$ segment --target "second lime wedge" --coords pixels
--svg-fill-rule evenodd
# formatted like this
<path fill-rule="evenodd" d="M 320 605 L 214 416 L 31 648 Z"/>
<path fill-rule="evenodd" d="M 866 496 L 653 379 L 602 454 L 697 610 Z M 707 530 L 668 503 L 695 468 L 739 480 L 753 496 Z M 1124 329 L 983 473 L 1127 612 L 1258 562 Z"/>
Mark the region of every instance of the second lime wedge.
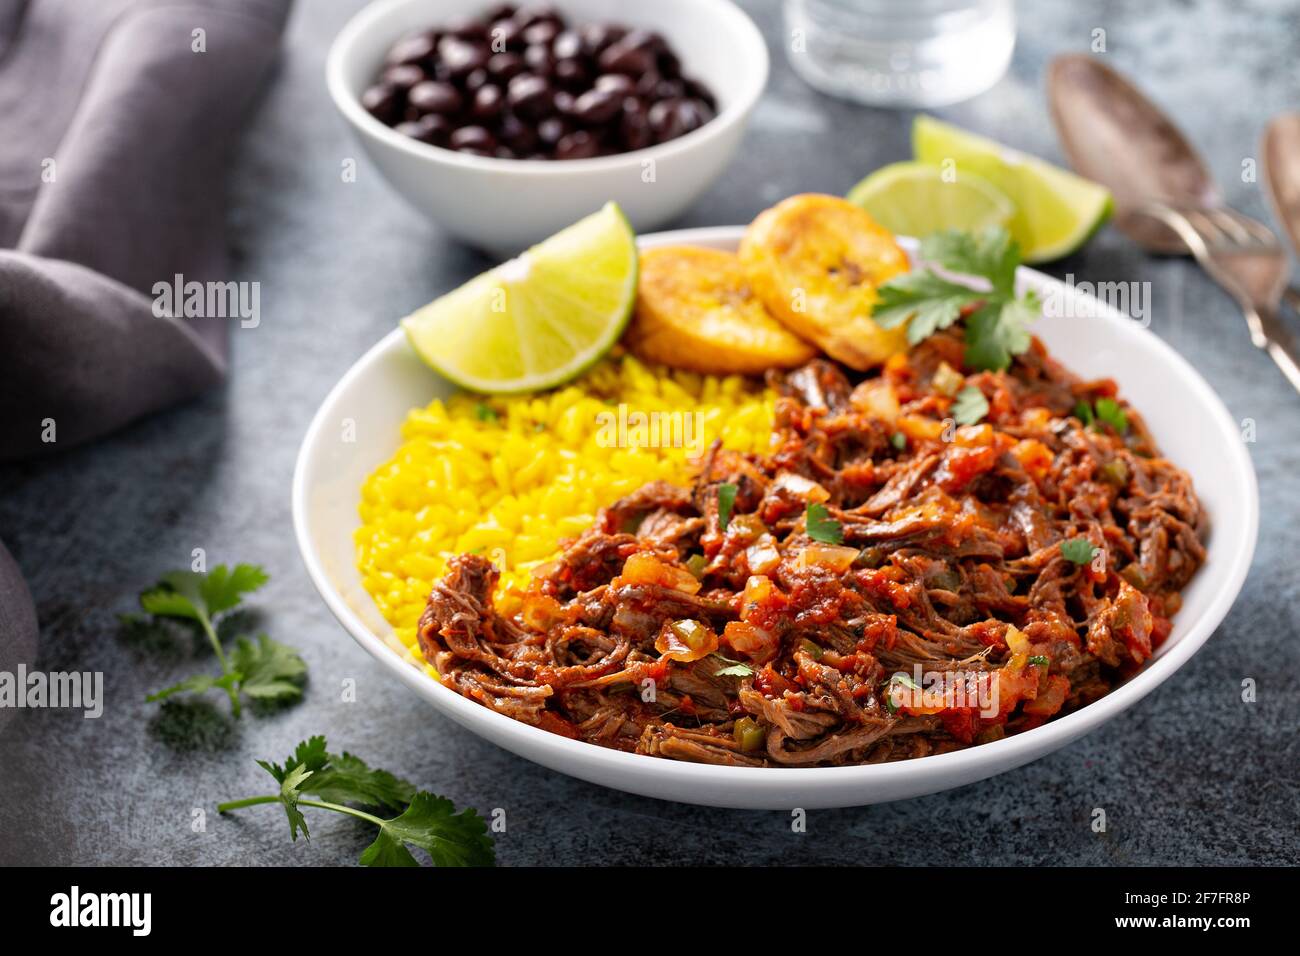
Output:
<path fill-rule="evenodd" d="M 538 390 L 556 386 L 577 376 L 604 355 L 618 339 L 630 318 L 637 291 L 638 255 L 634 233 L 617 204 L 607 203 L 602 209 L 404 318 L 401 323 L 414 349 L 427 364 L 458 386 L 480 393 L 503 393 Z"/>
<path fill-rule="evenodd" d="M 989 181 L 1012 201 L 1016 210 L 1009 226 L 1013 236 L 1019 242 L 1023 261 L 1034 263 L 1054 260 L 1077 250 L 1111 215 L 1112 201 L 1108 189 L 1038 158 L 1009 149 L 996 142 L 921 114 L 913 124 L 914 158 L 924 163 L 941 168 L 946 160 L 954 162 L 959 182 L 964 173 L 971 173 Z"/>
<path fill-rule="evenodd" d="M 965 171 L 953 178 L 937 166 L 915 161 L 894 163 L 877 170 L 857 184 L 848 195 L 849 200 L 864 209 L 881 225 L 895 234 L 922 237 L 946 229 L 977 231 L 990 226 L 1008 225 L 1017 211 L 1012 202 L 987 180 Z"/>

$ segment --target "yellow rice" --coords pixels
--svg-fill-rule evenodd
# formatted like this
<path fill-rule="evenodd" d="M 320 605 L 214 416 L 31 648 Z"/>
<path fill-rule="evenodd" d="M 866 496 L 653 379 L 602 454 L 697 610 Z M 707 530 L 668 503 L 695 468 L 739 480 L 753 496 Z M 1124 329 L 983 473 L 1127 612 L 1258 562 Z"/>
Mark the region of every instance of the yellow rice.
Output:
<path fill-rule="evenodd" d="M 409 413 L 402 429 L 403 442 L 394 457 L 371 474 L 361 489 L 361 527 L 356 531 L 357 561 L 364 585 L 412 658 L 421 659 L 415 631 L 433 581 L 443 575 L 449 557 L 464 552 L 484 553 L 503 569 L 501 594 L 525 584 L 532 568 L 554 556 L 562 539 L 576 536 L 593 522 L 597 510 L 655 478 L 685 484 L 691 479 L 693 450 L 682 447 L 642 447 L 638 439 L 611 448 L 600 430 L 620 403 L 637 412 L 703 413 L 703 447 L 720 437 L 726 447 L 742 451 L 765 451 L 770 438 L 774 398 L 759 382 L 737 376 L 719 378 L 648 366 L 620 353 L 604 361 L 574 383 L 548 393 L 490 398 L 460 394 Z"/>

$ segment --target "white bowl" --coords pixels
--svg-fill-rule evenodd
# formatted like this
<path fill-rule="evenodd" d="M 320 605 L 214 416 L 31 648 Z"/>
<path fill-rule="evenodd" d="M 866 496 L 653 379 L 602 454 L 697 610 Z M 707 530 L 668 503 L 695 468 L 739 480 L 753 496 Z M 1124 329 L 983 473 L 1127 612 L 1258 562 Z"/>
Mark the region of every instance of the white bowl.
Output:
<path fill-rule="evenodd" d="M 1165 454 L 1191 474 L 1212 523 L 1206 562 L 1186 590 L 1170 636 L 1144 670 L 1099 701 L 1027 732 L 957 752 L 886 764 L 827 768 L 739 768 L 695 764 L 620 752 L 556 735 L 503 716 L 440 685 L 411 663 L 364 589 L 354 563 L 360 485 L 374 468 L 390 458 L 400 443 L 399 428 L 408 410 L 454 391 L 415 357 L 400 330 L 394 330 L 361 358 L 330 392 L 311 424 L 300 449 L 293 482 L 293 513 L 296 536 L 310 577 L 333 614 L 368 652 L 451 720 L 519 755 L 585 780 L 647 796 L 715 806 L 774 809 L 853 806 L 928 794 L 986 778 L 1050 753 L 1121 713 L 1169 677 L 1205 642 L 1224 617 L 1243 584 L 1254 550 L 1258 521 L 1258 495 L 1254 471 L 1234 421 L 1209 386 L 1180 355 L 1129 317 L 1050 277 L 1022 268 L 1017 276 L 1021 286 L 1060 296 L 1061 313 L 1095 318 L 1044 317 L 1033 328 L 1056 357 L 1083 377 L 1115 377 L 1124 396 L 1142 413 Z M 675 231 L 640 238 L 642 247 L 684 243 L 734 250 L 743 231 L 740 227 Z"/>
<path fill-rule="evenodd" d="M 364 111 L 358 96 L 374 79 L 388 49 L 399 38 L 467 13 L 465 0 L 383 0 L 362 9 L 340 32 L 329 51 L 326 70 L 329 93 L 375 165 L 403 197 L 456 237 L 507 256 L 550 235 L 614 199 L 638 231 L 656 228 L 682 212 L 720 173 L 738 146 L 746 121 L 766 83 L 769 65 L 766 43 L 752 21 L 728 0 L 656 0 L 652 3 L 627 4 L 604 0 L 562 0 L 555 5 L 571 23 L 614 21 L 659 31 L 681 58 L 684 73 L 705 83 L 718 99 L 718 115 L 696 131 L 666 143 L 621 155 L 569 161 L 507 160 L 469 155 L 424 144 L 394 131 Z M 486 8 L 486 0 L 471 6 Z"/>

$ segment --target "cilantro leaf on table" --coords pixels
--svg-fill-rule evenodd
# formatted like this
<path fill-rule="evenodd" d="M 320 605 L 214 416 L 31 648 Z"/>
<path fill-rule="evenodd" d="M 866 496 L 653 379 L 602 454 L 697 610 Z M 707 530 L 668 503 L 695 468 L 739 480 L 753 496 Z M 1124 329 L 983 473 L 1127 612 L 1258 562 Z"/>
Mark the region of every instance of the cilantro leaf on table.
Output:
<path fill-rule="evenodd" d="M 238 677 L 238 689 L 240 693 L 258 700 L 286 702 L 299 700 L 302 696 L 302 687 L 307 668 L 297 651 L 262 634 L 258 636 L 255 643 L 246 637 L 239 638 L 230 659 L 232 666 Z"/>
<path fill-rule="evenodd" d="M 880 326 L 890 328 L 907 321 L 909 343 L 916 344 L 935 332 L 951 326 L 966 312 L 964 334 L 966 345 L 964 360 L 968 367 L 983 370 L 1007 369 L 1013 356 L 1025 352 L 1031 340 L 1026 327 L 1041 313 L 1041 303 L 1033 292 L 1015 295 L 1015 272 L 1020 260 L 1019 246 L 1004 228 L 994 226 L 976 234 L 954 230 L 934 234 L 921 242 L 920 256 L 926 264 L 881 286 L 873 317 Z M 979 281 L 979 286 L 965 284 L 948 274 Z"/>
<path fill-rule="evenodd" d="M 828 509 L 821 503 L 814 502 L 807 505 L 806 514 L 806 527 L 809 538 L 819 542 L 840 545 L 843 540 L 843 529 L 841 524 L 830 516 Z"/>
<path fill-rule="evenodd" d="M 457 814 L 453 803 L 448 799 L 425 792 L 417 792 L 401 816 L 382 822 L 377 838 L 362 854 L 358 862 L 365 866 L 418 866 L 417 862 L 404 843 L 426 850 L 435 866 L 485 866 L 494 864 L 495 858 L 492 840 L 488 835 L 486 823 L 474 810 L 468 809 Z"/>
<path fill-rule="evenodd" d="M 954 420 L 961 425 L 973 425 L 979 422 L 989 411 L 988 400 L 982 391 L 976 386 L 966 386 L 958 393 L 950 410 Z"/>
<path fill-rule="evenodd" d="M 374 842 L 362 854 L 358 862 L 367 866 L 419 866 L 407 845 L 427 851 L 435 866 L 489 866 L 495 863 L 493 843 L 484 820 L 473 809 L 456 813 L 451 800 L 422 791 L 388 771 L 369 767 L 363 760 L 345 752 L 340 755 L 328 753 L 325 737 L 318 735 L 300 743 L 283 766 L 263 760 L 256 762 L 280 783 L 279 793 L 262 795 L 224 803 L 216 808 L 222 814 L 258 804 L 281 803 L 289 821 L 292 841 L 300 834 L 311 839 L 303 807 L 333 811 L 360 819 L 380 828 Z M 368 809 L 386 809 L 398 814 L 389 820 L 372 814 Z"/>
<path fill-rule="evenodd" d="M 223 690 L 230 700 L 232 714 L 237 717 L 242 713 L 241 695 L 254 700 L 290 702 L 301 699 L 306 664 L 295 650 L 260 634 L 255 641 L 245 637 L 237 638 L 234 649 L 227 653 L 219 633 L 219 626 L 239 621 L 236 612 L 245 596 L 261 588 L 269 579 L 264 569 L 256 565 L 241 563 L 230 567 L 219 565 L 207 572 L 175 571 L 162 575 L 158 584 L 140 594 L 140 607 L 154 617 L 183 619 L 197 623 L 221 665 L 219 675 L 195 675 L 147 696 L 146 701 L 154 702 L 182 693 L 200 694 L 215 689 Z"/>
<path fill-rule="evenodd" d="M 283 766 L 259 760 L 258 764 L 281 783 L 292 772 L 303 768 L 312 775 L 298 789 L 315 794 L 325 801 L 400 810 L 409 803 L 416 790 L 413 784 L 384 770 L 371 768 L 361 759 L 346 752 L 339 754 L 329 754 L 324 736 L 315 736 L 298 744 L 294 754 L 287 758 Z"/>

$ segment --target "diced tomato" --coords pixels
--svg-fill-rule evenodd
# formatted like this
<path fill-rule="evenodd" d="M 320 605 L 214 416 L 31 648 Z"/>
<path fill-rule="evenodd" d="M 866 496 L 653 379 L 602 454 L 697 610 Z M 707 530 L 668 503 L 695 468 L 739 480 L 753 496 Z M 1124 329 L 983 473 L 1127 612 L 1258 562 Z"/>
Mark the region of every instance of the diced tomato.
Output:
<path fill-rule="evenodd" d="M 974 478 L 992 469 L 1001 453 L 996 446 L 963 447 L 954 445 L 948 448 L 941 465 L 935 474 L 935 483 L 949 493 L 958 491 L 967 485 Z"/>
<path fill-rule="evenodd" d="M 1055 715 L 1064 704 L 1070 689 L 1070 680 L 1062 675 L 1049 675 L 1047 679 L 1047 688 L 1034 699 L 1025 703 L 1023 707 L 1023 713 L 1039 716 L 1046 718 Z"/>
<path fill-rule="evenodd" d="M 649 584 L 658 585 L 691 594 L 697 593 L 701 587 L 700 581 L 687 569 L 668 565 L 651 554 L 644 552 L 637 552 L 628 557 L 619 576 L 611 582 L 614 587 L 624 585 Z"/>

